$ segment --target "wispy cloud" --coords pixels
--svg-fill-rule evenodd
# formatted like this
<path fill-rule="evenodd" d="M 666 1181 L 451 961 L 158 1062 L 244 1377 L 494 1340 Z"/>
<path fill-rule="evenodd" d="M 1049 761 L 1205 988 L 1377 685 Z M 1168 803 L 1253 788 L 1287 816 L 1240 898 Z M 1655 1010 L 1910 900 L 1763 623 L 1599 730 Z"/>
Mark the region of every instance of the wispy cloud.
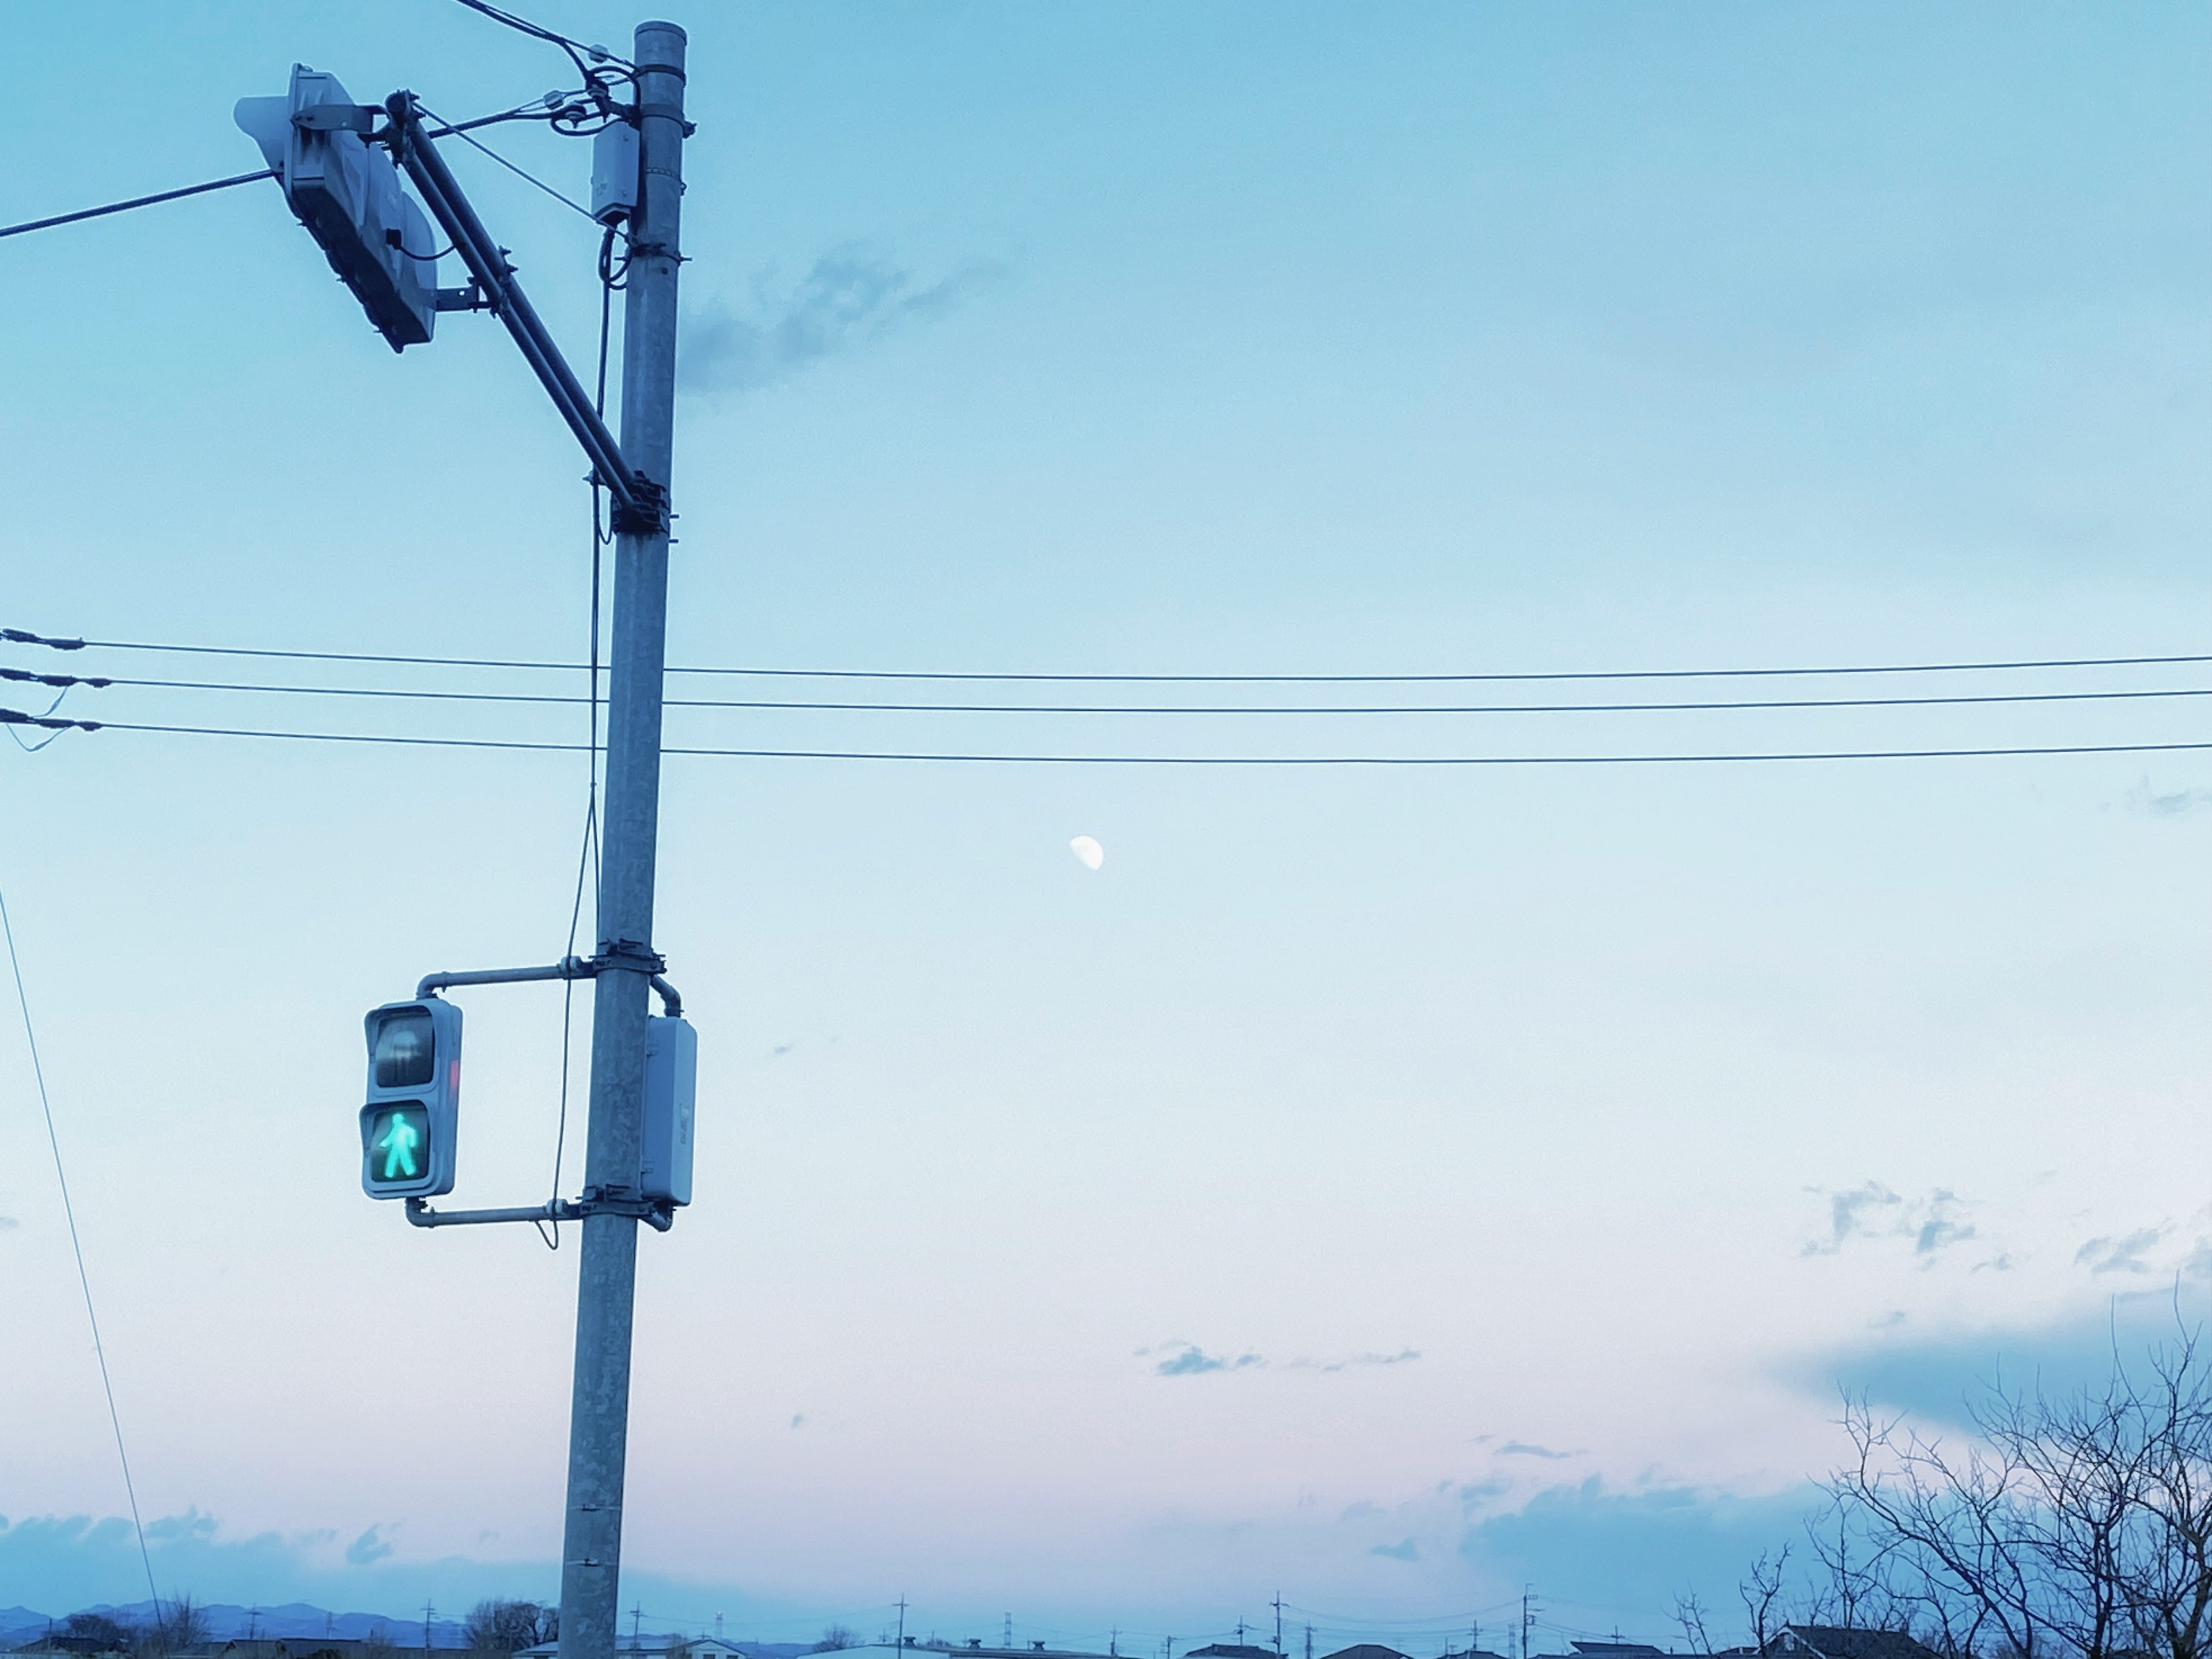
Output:
<path fill-rule="evenodd" d="M 2154 793 L 2146 779 L 2137 784 L 2126 799 L 2130 810 L 2154 816 L 2178 816 L 2212 807 L 2212 788 L 2192 788 L 2165 793 Z"/>
<path fill-rule="evenodd" d="M 0 1215 L 0 1232 L 15 1230 L 20 1224 L 16 1218 L 10 1216 Z"/>
<path fill-rule="evenodd" d="M 1409 1347 L 1393 1353 L 1364 1352 L 1332 1361 L 1320 1361 L 1303 1358 L 1289 1362 L 1283 1369 L 1311 1370 L 1325 1373 L 1340 1372 L 1349 1369 L 1395 1366 L 1419 1361 L 1423 1357 L 1420 1352 Z"/>
<path fill-rule="evenodd" d="M 2163 1239 L 2168 1229 L 2162 1227 L 2140 1229 L 2123 1236 L 2094 1237 L 2083 1244 L 2075 1255 L 2075 1264 L 2087 1266 L 2093 1273 L 2123 1273 L 2142 1274 L 2153 1271 L 2152 1266 L 2145 1258 Z"/>
<path fill-rule="evenodd" d="M 1829 1200 L 1830 1236 L 1807 1241 L 1799 1253 L 1804 1256 L 1837 1254 L 1853 1238 L 1905 1237 L 1912 1241 L 1914 1253 L 1927 1266 L 1948 1248 L 1977 1238 L 1977 1230 L 1968 1213 L 1973 1206 L 1948 1188 L 1936 1188 L 1923 1198 L 1907 1199 L 1879 1182 L 1869 1181 L 1860 1187 L 1840 1193 L 1809 1188 Z M 2002 1269 L 2010 1266 L 2009 1258 L 2001 1255 L 1984 1265 Z"/>
<path fill-rule="evenodd" d="M 1395 1545 L 1379 1544 L 1371 1547 L 1368 1553 L 1372 1555 L 1410 1563 L 1419 1561 L 1420 1558 L 1419 1551 L 1414 1540 L 1408 1538 Z"/>
<path fill-rule="evenodd" d="M 386 1527 L 383 1522 L 368 1528 L 344 1552 L 345 1562 L 353 1566 L 366 1566 L 392 1555 L 397 1547 L 385 1535 Z"/>
<path fill-rule="evenodd" d="M 1526 1456 L 1554 1461 L 1566 1460 L 1580 1455 L 1577 1452 L 1557 1450 L 1536 1443 L 1511 1440 L 1500 1446 L 1497 1455 Z"/>
<path fill-rule="evenodd" d="M 720 301 L 709 301 L 688 319 L 679 353 L 679 380 L 686 391 L 708 393 L 747 393 L 783 382 L 812 365 L 912 325 L 939 319 L 1004 274 L 1003 266 L 974 260 L 933 282 L 925 282 L 908 268 L 862 244 L 850 242 L 823 253 L 797 283 L 780 291 L 769 278 L 756 281 L 750 307 L 740 309 Z"/>
<path fill-rule="evenodd" d="M 1421 1360 L 1421 1352 L 1408 1347 L 1394 1352 L 1363 1352 L 1327 1361 L 1304 1357 L 1273 1363 L 1259 1354 L 1249 1352 L 1234 1357 L 1208 1353 L 1198 1345 L 1180 1340 L 1134 1351 L 1139 1359 L 1162 1354 L 1153 1369 L 1161 1376 L 1187 1376 L 1227 1370 L 1266 1370 L 1335 1373 L 1355 1369 L 1397 1366 Z"/>
<path fill-rule="evenodd" d="M 1259 1355 L 1249 1352 L 1233 1358 L 1210 1355 L 1195 1345 L 1184 1345 L 1180 1352 L 1158 1361 L 1154 1369 L 1158 1375 L 1167 1376 L 1188 1376 L 1265 1367 L 1267 1362 Z"/>

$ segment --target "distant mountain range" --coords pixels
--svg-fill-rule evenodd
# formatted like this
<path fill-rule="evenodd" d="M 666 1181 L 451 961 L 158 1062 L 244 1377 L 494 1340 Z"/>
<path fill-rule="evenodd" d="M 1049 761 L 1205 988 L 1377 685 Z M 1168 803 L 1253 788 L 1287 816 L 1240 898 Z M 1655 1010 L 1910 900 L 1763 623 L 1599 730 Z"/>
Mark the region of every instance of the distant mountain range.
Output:
<path fill-rule="evenodd" d="M 223 1641 L 254 1634 L 266 1638 L 321 1637 L 365 1638 L 380 1629 L 398 1645 L 420 1649 L 423 1638 L 422 1620 L 359 1612 L 335 1613 L 300 1602 L 258 1608 L 214 1602 L 202 1607 L 211 1638 Z M 67 1614 L 50 1615 L 20 1606 L 0 1608 L 0 1649 L 11 1648 L 42 1635 Z M 807 1643 L 732 1643 L 753 1659 L 797 1659 L 812 1650 Z M 154 1604 L 143 1601 L 120 1606 L 104 1604 L 73 1610 L 101 1614 L 126 1624 L 144 1624 L 153 1618 Z M 464 1650 L 468 1644 L 464 1626 L 457 1621 L 433 1619 L 429 1627 L 433 1648 Z"/>

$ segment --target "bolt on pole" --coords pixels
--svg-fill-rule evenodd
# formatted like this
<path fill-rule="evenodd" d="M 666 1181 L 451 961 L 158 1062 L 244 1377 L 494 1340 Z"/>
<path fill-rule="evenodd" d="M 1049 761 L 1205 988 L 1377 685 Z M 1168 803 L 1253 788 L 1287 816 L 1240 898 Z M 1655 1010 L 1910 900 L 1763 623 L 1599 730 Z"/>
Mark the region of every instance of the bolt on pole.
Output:
<path fill-rule="evenodd" d="M 586 1194 L 636 1199 L 639 1187 L 657 841 L 669 543 L 665 520 L 658 529 L 617 526 L 599 953 L 607 963 L 595 981 Z M 561 1659 L 612 1659 L 616 1645 L 631 1361 L 638 1217 L 600 1210 L 583 1220 L 558 1645 Z M 642 159 L 640 200 L 631 227 L 622 373 L 622 452 L 630 468 L 665 492 L 672 465 L 686 33 L 672 22 L 646 22 L 634 34 Z"/>

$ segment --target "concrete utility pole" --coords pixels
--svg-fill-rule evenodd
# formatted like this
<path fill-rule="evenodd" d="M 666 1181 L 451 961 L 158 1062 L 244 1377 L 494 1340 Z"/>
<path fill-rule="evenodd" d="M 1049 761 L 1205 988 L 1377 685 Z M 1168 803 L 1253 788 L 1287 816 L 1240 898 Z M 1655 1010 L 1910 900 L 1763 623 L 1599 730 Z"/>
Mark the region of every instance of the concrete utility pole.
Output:
<path fill-rule="evenodd" d="M 639 1200 L 648 981 L 657 964 L 653 948 L 669 545 L 666 526 L 650 532 L 617 526 L 599 953 L 612 959 L 595 981 L 585 1197 Z M 582 1224 L 559 1639 L 560 1659 L 613 1659 L 617 1640 L 638 1222 L 647 1206 L 637 1201 L 629 1214 L 596 1209 Z M 623 340 L 621 449 L 630 468 L 665 491 L 672 471 L 686 34 L 674 23 L 644 22 L 635 32 L 641 168 L 638 208 L 632 221 Z"/>

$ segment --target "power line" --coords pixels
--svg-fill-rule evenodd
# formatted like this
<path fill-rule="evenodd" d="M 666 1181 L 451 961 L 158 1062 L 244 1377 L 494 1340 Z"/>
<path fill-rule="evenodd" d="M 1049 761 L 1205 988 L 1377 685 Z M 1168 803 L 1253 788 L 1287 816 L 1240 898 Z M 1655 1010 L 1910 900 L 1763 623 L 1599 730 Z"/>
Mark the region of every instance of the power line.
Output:
<path fill-rule="evenodd" d="M 25 983 L 4 897 L 0 893 L 0 936 L 4 936 L 37 1088 L 47 1131 L 68 1229 L 137 1538 L 157 1620 L 161 1615 L 160 1601 L 149 1553 L 93 1298 L 31 1015 Z"/>
<path fill-rule="evenodd" d="M 0 228 L 0 239 L 100 217 L 276 177 L 276 169 L 264 169 L 100 206 Z"/>
<path fill-rule="evenodd" d="M 1399 755 L 1160 755 L 905 751 L 667 745 L 660 752 L 668 757 L 1048 765 L 1277 767 L 1479 767 L 1696 764 L 2079 756 L 2212 751 L 2212 741 L 2097 744 L 1973 746 L 1944 748 L 1561 755 L 1407 756 Z M 590 745 L 558 742 L 342 733 L 132 722 L 62 721 L 88 732 L 102 730 L 358 744 L 551 752 L 584 752 Z M 0 718 L 40 724 L 11 711 L 0 710 Z"/>
<path fill-rule="evenodd" d="M 1510 683 L 1891 675 L 2197 665 L 2212 662 L 2212 653 L 2050 659 L 1964 660 L 1911 664 L 1874 664 L 1681 669 L 1349 674 L 1092 673 L 860 670 L 733 666 L 671 666 L 669 673 L 802 678 L 1045 684 L 1389 684 Z M 0 628 L 0 641 L 70 651 L 94 649 L 424 666 L 453 666 L 574 672 L 585 666 L 576 662 L 252 648 L 42 636 L 20 629 Z"/>
<path fill-rule="evenodd" d="M 1865 697 L 1565 703 L 1361 705 L 1020 704 L 756 699 L 667 699 L 665 707 L 769 711 L 1043 714 L 1249 716 L 1486 714 L 1783 710 L 1968 706 L 2212 697 L 2212 688 L 2167 689 Z M 75 685 L 282 695 L 552 706 L 580 705 L 597 700 L 577 695 L 462 691 L 402 688 L 328 687 L 126 678 L 41 675 L 0 667 L 0 679 L 64 688 Z"/>
<path fill-rule="evenodd" d="M 442 131 L 459 137 L 465 143 L 508 171 L 568 208 L 598 224 L 589 209 L 559 191 L 471 136 L 464 125 L 447 125 Z M 435 122 L 442 119 L 418 101 L 423 113 Z"/>
<path fill-rule="evenodd" d="M 599 62 L 611 63 L 634 71 L 635 65 L 609 52 L 604 46 L 589 45 L 558 33 L 483 0 L 457 0 L 463 6 L 526 35 L 562 47 L 575 61 L 580 71 L 586 67 L 577 54 L 583 53 Z"/>

